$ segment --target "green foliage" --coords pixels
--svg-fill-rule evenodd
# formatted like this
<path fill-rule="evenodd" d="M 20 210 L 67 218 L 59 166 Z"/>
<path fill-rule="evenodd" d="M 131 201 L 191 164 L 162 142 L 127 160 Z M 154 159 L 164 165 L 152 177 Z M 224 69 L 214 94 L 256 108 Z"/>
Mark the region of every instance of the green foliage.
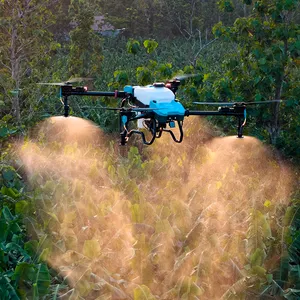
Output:
<path fill-rule="evenodd" d="M 49 28 L 55 21 L 56 16 L 51 12 L 51 5 L 55 2 L 52 0 L 48 0 L 41 3 L 35 0 L 24 4 L 24 1 L 6 1 L 0 2 L 0 36 L 1 40 L 0 51 L 0 57 L 1 63 L 0 75 L 1 103 L 6 105 L 0 110 L 5 113 L 11 113 L 14 117 L 16 122 L 21 123 L 21 108 L 30 104 L 32 100 L 29 93 L 30 89 L 28 86 L 31 78 L 37 79 L 39 71 L 46 68 L 50 59 L 50 53 L 55 51 L 59 45 L 57 42 L 53 42 Z M 55 9 L 59 11 L 59 5 Z"/>
<path fill-rule="evenodd" d="M 70 31 L 71 42 L 70 45 L 70 53 L 68 57 L 69 74 L 72 76 L 80 76 L 84 77 L 95 76 L 100 73 L 102 57 L 102 41 L 99 35 L 96 34 L 92 28 L 95 12 L 99 9 L 98 4 L 94 1 L 85 2 L 77 0 L 73 0 L 70 4 L 69 9 L 69 13 L 72 21 L 75 25 L 74 29 Z"/>
<path fill-rule="evenodd" d="M 83 250 L 83 254 L 87 256 L 88 257 L 96 259 L 100 254 L 100 246 L 98 241 L 96 240 L 86 240 L 84 243 Z"/>
<path fill-rule="evenodd" d="M 142 67 L 138 67 L 136 71 L 137 82 L 141 85 L 146 85 L 152 82 L 153 80 L 153 74 L 149 68 L 140 66 Z"/>
<path fill-rule="evenodd" d="M 0 249 L 0 268 L 1 272 L 0 279 L 1 284 L 0 285 L 1 295 L 8 299 L 18 299 L 25 296 L 34 298 L 31 299 L 37 299 L 48 294 L 48 289 L 50 285 L 50 275 L 47 266 L 43 263 L 36 263 L 30 253 L 25 249 L 29 247 L 25 243 L 25 233 L 24 228 L 20 227 L 18 218 L 11 213 L 10 209 L 6 205 L 1 209 L 0 222 L 0 234 L 1 238 Z"/>
<path fill-rule="evenodd" d="M 220 9 L 221 10 L 227 12 L 232 12 L 234 9 L 233 2 L 230 0 L 220 0 L 222 1 L 218 1 L 217 3 Z"/>
<path fill-rule="evenodd" d="M 300 234 L 300 213 L 299 202 L 294 200 L 295 204 L 289 207 L 287 211 L 285 216 L 285 220 L 286 226 L 289 226 L 289 231 L 292 239 L 290 240 L 288 251 L 290 258 L 294 265 L 299 266 L 300 264 L 300 257 L 299 253 L 300 239 L 299 232 Z"/>
<path fill-rule="evenodd" d="M 13 210 L 14 206 L 17 211 L 22 211 L 27 204 L 27 198 L 24 192 L 24 184 L 21 179 L 20 175 L 16 172 L 14 168 L 8 165 L 4 164 L 0 164 L 0 198 L 2 205 L 6 204 Z M 19 201 L 23 201 L 20 204 Z"/>
<path fill-rule="evenodd" d="M 294 94 L 297 90 L 298 73 L 297 59 L 294 58 L 300 56 L 297 47 L 299 25 L 295 21 L 293 13 L 298 1 L 279 1 L 274 5 L 268 1 L 253 1 L 254 8 L 252 16 L 236 19 L 233 26 L 224 26 L 222 22 L 215 25 L 213 29 L 215 36 L 237 44 L 238 48 L 236 52 L 228 56 L 223 62 L 223 72 L 214 79 L 214 86 L 213 91 L 218 99 L 235 99 L 239 101 L 261 101 L 273 99 L 282 99 L 287 101 L 283 104 L 277 104 L 258 110 L 254 110 L 255 120 L 255 127 L 259 128 L 263 126 L 268 130 L 270 142 L 290 153 L 296 152 L 299 147 L 295 145 L 296 137 L 292 137 L 289 129 L 291 125 L 295 128 L 293 121 L 299 118 L 297 99 Z M 226 0 L 218 2 L 225 11 L 228 4 Z M 289 109 L 289 100 L 294 100 L 293 109 Z"/>
<path fill-rule="evenodd" d="M 65 289 L 66 297 L 71 295 L 84 298 L 107 297 L 131 297 L 135 299 L 150 299 L 159 297 L 167 299 L 189 299 L 197 297 L 212 297 L 217 293 L 211 279 L 216 277 L 225 284 L 218 293 L 220 300 L 223 292 L 223 299 L 243 299 L 248 294 L 270 293 L 285 294 L 278 287 L 283 281 L 285 289 L 293 286 L 289 283 L 297 281 L 297 269 L 290 268 L 288 261 L 283 260 L 278 274 L 273 271 L 269 264 L 273 257 L 281 248 L 281 232 L 277 232 L 275 219 L 280 221 L 283 211 L 274 213 L 272 200 L 262 202 L 260 208 L 246 209 L 241 205 L 241 211 L 236 214 L 232 200 L 243 201 L 245 195 L 254 196 L 248 191 L 240 196 L 239 189 L 235 189 L 228 204 L 230 215 L 225 217 L 225 223 L 236 216 L 241 225 L 240 233 L 236 236 L 232 224 L 227 230 L 232 233 L 228 239 L 227 234 L 218 235 L 216 228 L 222 220 L 217 217 L 220 202 L 227 187 L 227 180 L 214 173 L 218 179 L 212 182 L 211 189 L 218 194 L 218 202 L 214 211 L 211 205 L 211 196 L 203 195 L 207 184 L 197 180 L 203 176 L 195 173 L 197 186 L 187 180 L 186 186 L 188 193 L 182 193 L 182 175 L 186 170 L 190 157 L 201 160 L 199 169 L 203 169 L 210 156 L 205 150 L 196 146 L 195 156 L 185 149 L 177 153 L 177 148 L 161 153 L 164 149 L 159 146 L 150 154 L 151 148 L 141 153 L 138 147 L 131 147 L 122 157 L 117 154 L 112 143 L 107 147 L 97 143 L 97 148 L 85 146 L 81 149 L 76 143 L 62 147 L 58 142 L 45 145 L 43 140 L 35 147 L 48 151 L 45 157 L 53 157 L 52 165 L 61 164 L 66 172 L 61 175 L 60 171 L 52 168 L 31 175 L 34 181 L 36 212 L 34 226 L 47 232 L 48 236 L 44 242 L 43 251 L 39 250 L 39 257 L 56 257 L 55 264 L 62 272 L 70 277 L 70 287 Z M 33 242 L 25 245 L 28 253 L 36 251 L 38 244 Z M 243 174 L 243 180 L 233 180 L 234 185 L 248 186 Z M 85 167 L 76 172 L 78 164 L 82 159 Z M 138 279 L 137 284 L 130 286 L 131 276 Z M 54 295 L 59 285 L 48 288 Z M 244 167 L 230 166 L 237 172 Z M 213 262 L 205 260 L 207 256 L 214 257 Z M 261 177 L 259 182 L 263 187 L 266 183 Z M 202 191 L 196 197 L 194 190 Z M 56 179 L 59 173 L 60 178 L 59 183 Z M 26 209 L 25 203 L 19 206 Z M 226 278 L 232 278 L 227 283 Z M 246 196 L 245 203 L 249 201 Z M 72 174 L 71 180 L 68 174 Z"/>
<path fill-rule="evenodd" d="M 210 13 L 216 10 L 216 1 L 203 2 L 199 0 L 193 1 L 174 0 L 152 1 L 139 0 L 135 2 L 131 0 L 118 1 L 114 0 L 109 2 L 102 0 L 101 3 L 102 13 L 106 16 L 106 21 L 112 24 L 117 28 L 126 28 L 125 35 L 132 37 L 140 36 L 144 38 L 152 37 L 169 38 L 180 36 L 189 39 L 197 37 L 197 29 L 210 35 L 210 29 L 213 24 L 219 17 L 215 14 Z"/>
<path fill-rule="evenodd" d="M 130 83 L 129 75 L 129 71 L 121 70 L 116 70 L 114 73 L 114 82 L 109 84 L 115 87 L 122 87 L 126 84 L 129 84 L 135 81 L 140 85 L 147 85 L 154 82 L 159 80 L 163 81 L 172 77 L 173 71 L 173 64 L 158 61 L 151 58 L 151 54 L 155 51 L 157 52 L 158 44 L 155 40 L 146 40 L 142 43 L 147 50 L 148 56 L 145 58 L 142 66 L 137 65 L 134 74 L 136 79 L 132 78 Z M 129 39 L 126 46 L 128 53 L 135 54 L 141 50 L 139 41 L 131 39 Z M 128 58 L 123 57 L 123 60 L 127 60 Z"/>
<path fill-rule="evenodd" d="M 124 86 L 129 83 L 128 73 L 127 75 L 126 71 L 118 70 L 117 69 L 114 73 L 114 77 L 116 82 L 122 86 Z"/>
<path fill-rule="evenodd" d="M 5 115 L 0 121 L 0 141 L 4 141 L 5 140 L 11 135 L 16 133 L 17 131 L 17 129 L 12 125 L 10 121 L 11 121 L 12 117 L 11 115 Z"/>
<path fill-rule="evenodd" d="M 153 52 L 158 47 L 158 43 L 154 40 L 145 40 L 143 43 L 144 46 L 149 54 Z"/>
<path fill-rule="evenodd" d="M 156 299 L 151 293 L 150 289 L 147 286 L 143 285 L 138 287 L 134 289 L 134 295 L 133 299 L 136 300 L 152 300 Z"/>
<path fill-rule="evenodd" d="M 26 298 L 35 299 L 40 299 L 52 293 L 50 290 L 53 277 L 45 264 L 46 258 L 45 254 L 49 249 L 44 248 L 45 236 L 42 237 L 42 232 L 35 234 L 26 230 L 30 227 L 24 226 L 35 214 L 34 207 L 29 194 L 25 190 L 25 186 L 21 177 L 14 168 L 1 161 L 0 168 L 0 270 L 0 287 L 1 297 L 8 299 L 22 299 Z M 31 236 L 31 240 L 27 239 Z"/>
<path fill-rule="evenodd" d="M 140 51 L 141 51 L 140 45 L 139 41 L 135 40 L 131 38 L 132 39 L 129 39 L 126 45 L 127 51 L 127 52 L 135 55 Z"/>

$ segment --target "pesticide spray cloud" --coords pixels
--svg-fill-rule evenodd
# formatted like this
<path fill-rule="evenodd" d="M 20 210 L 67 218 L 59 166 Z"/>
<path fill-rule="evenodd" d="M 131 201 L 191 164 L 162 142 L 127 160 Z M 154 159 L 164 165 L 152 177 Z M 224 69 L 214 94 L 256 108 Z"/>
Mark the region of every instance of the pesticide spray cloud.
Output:
<path fill-rule="evenodd" d="M 129 149 L 126 157 L 120 156 L 101 131 L 91 123 L 77 118 L 55 118 L 47 121 L 35 131 L 36 139 L 23 145 L 20 152 L 28 177 L 40 197 L 36 201 L 37 211 L 43 226 L 51 238 L 52 247 L 47 258 L 49 263 L 67 279 L 71 288 L 60 292 L 67 297 L 73 296 L 94 299 L 101 296 L 105 299 L 125 299 L 129 298 L 144 299 L 155 296 L 161 299 L 179 299 L 189 297 L 200 297 L 204 299 L 219 299 L 237 282 L 246 277 L 245 265 L 251 265 L 251 258 L 257 249 L 266 250 L 265 242 L 275 237 L 277 207 L 287 205 L 293 180 L 290 170 L 278 160 L 256 139 L 247 137 L 241 140 L 234 137 L 214 138 L 204 122 L 194 119 L 185 124 L 185 141 L 181 144 L 174 144 L 167 135 L 139 153 L 136 147 Z M 251 222 L 259 223 L 262 230 L 253 232 Z M 263 253 L 264 257 L 259 266 L 263 268 L 263 262 L 270 253 Z M 245 279 L 243 288 L 247 288 Z"/>

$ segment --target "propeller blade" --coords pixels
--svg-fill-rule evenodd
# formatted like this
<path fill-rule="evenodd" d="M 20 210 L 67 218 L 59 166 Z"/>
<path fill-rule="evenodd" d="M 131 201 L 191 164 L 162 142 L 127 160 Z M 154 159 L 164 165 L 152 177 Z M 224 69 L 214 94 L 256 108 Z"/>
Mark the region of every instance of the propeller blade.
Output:
<path fill-rule="evenodd" d="M 172 78 L 172 80 L 180 80 L 178 81 L 184 80 L 190 78 L 196 77 L 200 74 L 185 74 L 181 75 L 177 75 Z"/>
<path fill-rule="evenodd" d="M 128 110 L 128 109 L 116 107 L 112 107 L 96 106 L 81 106 L 81 108 L 90 109 L 99 109 L 110 110 L 115 111 Z"/>
<path fill-rule="evenodd" d="M 118 108 L 104 107 L 100 107 L 103 109 L 112 110 L 123 111 L 121 110 L 126 111 L 136 111 L 136 112 L 151 111 L 158 110 L 158 108 L 130 108 L 126 107 L 122 108 Z"/>
<path fill-rule="evenodd" d="M 262 101 L 248 102 L 245 104 L 249 105 L 247 104 L 253 105 L 258 104 L 262 104 L 277 103 L 285 102 L 282 100 L 267 100 L 266 101 Z"/>
<path fill-rule="evenodd" d="M 137 111 L 139 112 L 140 111 L 150 111 L 159 110 L 159 108 L 133 108 L 130 110 Z"/>
<path fill-rule="evenodd" d="M 192 102 L 195 104 L 204 105 L 208 105 L 225 106 L 244 105 L 248 105 L 265 104 L 276 103 L 280 102 L 284 102 L 284 100 L 265 100 L 267 101 L 263 101 L 247 102 Z"/>
<path fill-rule="evenodd" d="M 114 111 L 118 111 L 122 110 L 122 108 L 118 108 L 106 107 L 100 107 L 100 109 L 110 110 Z"/>
<path fill-rule="evenodd" d="M 95 79 L 91 78 L 84 78 L 78 77 L 80 78 L 71 78 L 65 82 L 58 82 L 50 83 L 52 82 L 46 83 L 37 83 L 40 85 L 58 86 L 72 85 L 72 83 L 82 82 L 85 81 L 90 81 Z"/>
<path fill-rule="evenodd" d="M 192 102 L 195 104 L 204 105 L 208 105 L 223 106 L 232 106 L 236 104 L 236 102 Z"/>
<path fill-rule="evenodd" d="M 87 81 L 91 81 L 95 79 L 93 78 L 87 78 L 80 77 L 76 78 L 70 78 L 69 81 L 68 79 L 66 83 L 68 84 L 73 83 Z"/>
<path fill-rule="evenodd" d="M 64 83 L 36 83 L 40 85 L 57 86 L 62 86 L 66 84 Z"/>

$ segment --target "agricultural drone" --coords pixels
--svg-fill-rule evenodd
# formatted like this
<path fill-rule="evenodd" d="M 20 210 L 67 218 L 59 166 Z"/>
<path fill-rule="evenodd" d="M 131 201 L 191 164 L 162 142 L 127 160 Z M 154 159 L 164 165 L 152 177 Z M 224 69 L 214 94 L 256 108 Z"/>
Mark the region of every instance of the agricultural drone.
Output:
<path fill-rule="evenodd" d="M 197 75 L 184 75 L 169 80 L 165 83 L 159 82 L 144 86 L 125 86 L 123 91 L 117 90 L 113 92 L 105 91 L 88 91 L 87 87 L 83 86 L 73 86 L 73 83 L 91 80 L 90 78 L 74 78 L 62 83 L 39 83 L 43 85 L 56 85 L 60 86 L 60 98 L 64 108 L 64 116 L 69 117 L 69 109 L 68 98 L 73 95 L 80 96 L 112 97 L 121 99 L 120 107 L 116 108 L 108 107 L 100 107 L 105 109 L 118 111 L 120 118 L 120 145 L 125 145 L 130 137 L 134 134 L 140 135 L 144 144 L 151 145 L 156 139 L 161 137 L 163 132 L 168 132 L 176 143 L 181 143 L 184 135 L 183 130 L 183 122 L 185 117 L 192 116 L 232 116 L 236 117 L 238 121 L 237 130 L 237 138 L 243 138 L 243 129 L 246 123 L 246 106 L 250 104 L 259 104 L 266 103 L 279 102 L 282 100 L 277 100 L 253 102 L 194 102 L 195 104 L 204 105 L 217 105 L 218 109 L 214 111 L 206 111 L 185 109 L 183 105 L 176 98 L 176 93 L 180 84 L 181 80 Z M 129 129 L 129 123 L 137 120 L 137 129 Z M 147 139 L 145 134 L 140 128 L 144 128 L 150 132 L 150 138 Z M 179 136 L 175 135 L 172 129 L 176 127 L 176 123 L 179 130 Z"/>

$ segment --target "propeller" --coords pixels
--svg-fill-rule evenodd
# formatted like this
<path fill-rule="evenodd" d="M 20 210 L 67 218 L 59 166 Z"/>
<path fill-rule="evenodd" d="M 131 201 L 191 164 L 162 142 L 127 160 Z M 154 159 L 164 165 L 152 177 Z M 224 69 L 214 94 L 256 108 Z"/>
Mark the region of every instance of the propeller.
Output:
<path fill-rule="evenodd" d="M 200 75 L 201 74 L 184 74 L 182 75 L 178 75 L 174 76 L 171 80 L 180 80 L 178 81 L 184 80 L 190 78 L 196 77 Z"/>
<path fill-rule="evenodd" d="M 186 79 L 199 76 L 199 74 L 184 74 L 180 75 L 177 75 L 175 76 L 171 79 L 167 80 L 165 86 L 171 90 L 175 95 L 178 89 L 181 83 L 181 81 Z"/>
<path fill-rule="evenodd" d="M 129 108 L 131 107 L 124 108 L 126 107 L 122 108 L 116 108 L 106 107 L 102 107 L 100 108 L 108 110 L 121 111 L 133 111 L 137 112 L 150 111 L 158 110 L 158 108 Z"/>
<path fill-rule="evenodd" d="M 92 107 L 88 106 L 82 106 L 82 108 L 86 108 L 101 109 L 116 111 L 134 111 L 138 112 L 149 111 L 159 110 L 159 108 L 146 108 L 130 107 L 119 107 L 115 108 L 113 107 L 95 106 Z M 160 108 L 161 109 L 166 109 L 164 108 Z"/>
<path fill-rule="evenodd" d="M 87 81 L 91 81 L 95 79 L 91 78 L 85 78 L 80 77 L 76 78 L 71 78 L 66 81 L 67 82 L 62 82 L 46 83 L 37 83 L 40 85 L 44 85 L 57 86 L 61 86 L 72 85 L 73 83 Z"/>
<path fill-rule="evenodd" d="M 193 102 L 194 104 L 203 105 L 210 105 L 223 106 L 227 106 L 244 105 L 250 105 L 263 104 L 276 103 L 280 103 L 285 101 L 283 100 L 268 100 L 266 101 L 245 102 Z"/>

